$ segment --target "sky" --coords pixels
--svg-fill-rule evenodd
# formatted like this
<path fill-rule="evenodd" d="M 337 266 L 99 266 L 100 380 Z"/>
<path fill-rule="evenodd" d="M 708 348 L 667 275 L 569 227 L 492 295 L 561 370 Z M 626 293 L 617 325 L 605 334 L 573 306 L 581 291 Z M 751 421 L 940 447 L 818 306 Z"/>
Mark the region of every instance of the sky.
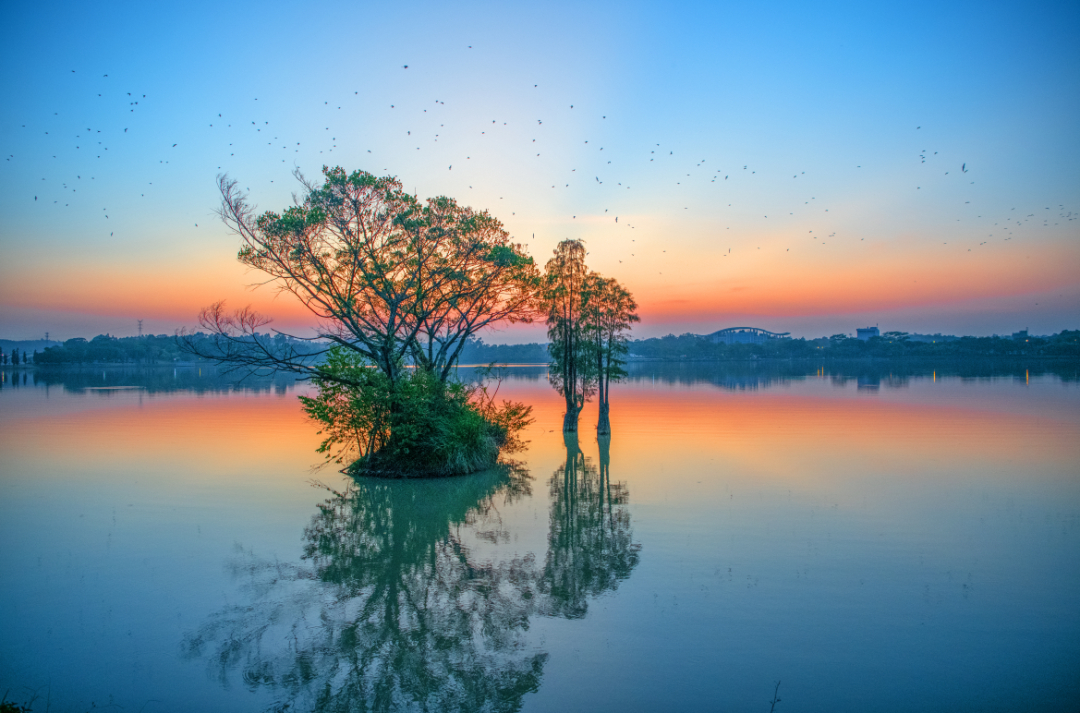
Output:
<path fill-rule="evenodd" d="M 883 331 L 986 335 L 1028 329 L 1035 335 L 1080 328 L 1080 5 L 1074 3 L 362 3 L 24 3 L 7 5 L 0 65 L 0 338 L 124 336 L 193 327 L 200 308 L 222 299 L 272 315 L 276 329 L 305 335 L 315 320 L 236 259 L 239 241 L 217 218 L 219 173 L 236 179 L 260 210 L 283 210 L 299 188 L 292 171 L 316 178 L 324 165 L 394 176 L 421 198 L 444 195 L 493 214 L 542 266 L 563 238 L 584 239 L 589 267 L 624 284 L 639 303 L 638 338 L 751 326 L 813 338 L 878 324 Z M 544 325 L 534 323 L 484 334 L 489 344 L 544 340 Z"/>

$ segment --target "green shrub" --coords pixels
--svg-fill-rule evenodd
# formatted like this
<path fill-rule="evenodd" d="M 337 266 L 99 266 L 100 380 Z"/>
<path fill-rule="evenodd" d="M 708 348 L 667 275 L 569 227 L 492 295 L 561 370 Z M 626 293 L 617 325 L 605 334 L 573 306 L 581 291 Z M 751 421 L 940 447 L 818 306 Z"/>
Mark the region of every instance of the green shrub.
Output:
<path fill-rule="evenodd" d="M 300 397 L 307 415 L 322 425 L 324 439 L 319 449 L 329 460 L 346 466 L 346 471 L 355 475 L 366 474 L 387 477 L 426 477 L 465 474 L 489 468 L 496 463 L 500 452 L 521 446 L 515 435 L 530 422 L 531 407 L 509 401 L 496 405 L 484 386 L 457 382 L 443 382 L 429 372 L 419 369 L 401 369 L 402 375 L 395 384 L 355 353 L 339 348 L 332 350 L 324 367 L 332 376 L 345 377 L 349 384 L 327 379 L 313 379 L 320 392 L 316 397 Z"/>

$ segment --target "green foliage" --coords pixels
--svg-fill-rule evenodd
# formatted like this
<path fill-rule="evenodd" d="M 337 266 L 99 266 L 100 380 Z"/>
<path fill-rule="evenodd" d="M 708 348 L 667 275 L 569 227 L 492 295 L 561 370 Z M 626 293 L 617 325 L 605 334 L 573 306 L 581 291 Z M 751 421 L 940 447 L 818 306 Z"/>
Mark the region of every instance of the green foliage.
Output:
<path fill-rule="evenodd" d="M 548 362 L 549 354 L 546 344 L 536 343 L 505 345 L 493 345 L 484 343 L 481 339 L 471 339 L 465 345 L 460 354 L 460 364 L 540 364 Z"/>
<path fill-rule="evenodd" d="M 553 386 L 566 400 L 566 419 L 563 430 L 576 430 L 577 416 L 584 404 L 596 390 L 597 376 L 583 321 L 583 313 L 586 307 L 586 280 L 589 274 L 584 262 L 585 248 L 581 241 L 568 239 L 559 243 L 545 267 L 542 297 L 547 316 L 550 362 L 549 378 Z"/>
<path fill-rule="evenodd" d="M 317 451 L 338 463 L 345 463 L 344 458 L 360 456 L 381 449 L 389 438 L 392 388 L 389 379 L 383 371 L 373 368 L 360 354 L 335 347 L 328 354 L 321 368 L 327 375 L 313 377 L 313 383 L 320 389 L 317 397 L 299 397 L 308 416 L 322 425 L 321 435 L 326 436 Z"/>
<path fill-rule="evenodd" d="M 511 450 L 520 444 L 516 435 L 531 421 L 529 405 L 505 401 L 497 406 L 484 386 L 442 380 L 426 369 L 403 369 L 396 383 L 354 351 L 334 347 L 322 368 L 329 376 L 313 378 L 320 393 L 314 397 L 300 397 L 306 414 L 322 425 L 323 441 L 319 449 L 331 461 L 346 465 L 350 473 L 402 477 L 443 476 L 474 472 L 495 465 L 501 450 Z"/>
<path fill-rule="evenodd" d="M 296 348 L 281 349 L 252 338 L 270 319 L 247 308 L 229 314 L 221 301 L 202 310 L 199 323 L 215 337 L 207 349 L 186 334 L 184 344 L 191 352 L 249 368 L 285 370 L 313 379 L 320 394 L 303 402 L 308 415 L 324 425 L 322 451 L 342 463 L 355 458 L 349 468 L 407 475 L 443 475 L 472 472 L 493 463 L 528 413 L 517 407 L 497 408 L 488 401 L 482 388 L 454 384 L 453 375 L 462 351 L 479 331 L 496 324 L 532 321 L 540 278 L 535 264 L 493 216 L 442 196 L 422 201 L 406 192 L 398 178 L 323 166 L 321 182 L 310 182 L 296 172 L 306 191 L 299 203 L 281 212 L 256 213 L 234 181 L 219 175 L 223 220 L 241 237 L 240 262 L 269 276 L 267 283 L 297 299 L 319 322 L 315 342 L 329 353 L 323 362 Z"/>
<path fill-rule="evenodd" d="M 628 333 L 633 322 L 639 321 L 633 296 L 615 280 L 589 271 L 584 262 L 585 250 L 582 241 L 568 239 L 559 243 L 545 268 L 542 301 L 547 314 L 550 362 L 549 379 L 553 386 L 565 399 L 564 433 L 576 432 L 578 415 L 586 402 L 594 394 L 599 395 L 600 407 L 599 434 L 609 434 L 607 415 L 610 382 L 623 378 Z"/>
<path fill-rule="evenodd" d="M 7 701 L 0 702 L 0 713 L 30 713 L 31 709 L 30 707 Z"/>
<path fill-rule="evenodd" d="M 400 376 L 399 366 L 407 359 L 446 382 L 466 342 L 485 327 L 503 322 L 531 321 L 539 277 L 536 266 L 520 244 L 512 243 L 501 222 L 485 211 L 476 211 L 442 195 L 422 202 L 405 192 L 397 179 L 324 166 L 322 183 L 302 181 L 306 190 L 303 202 L 280 213 L 269 211 L 257 216 L 234 181 L 219 177 L 223 200 L 222 215 L 244 241 L 238 255 L 241 262 L 266 274 L 279 289 L 296 297 L 323 324 L 320 336 L 361 354 L 395 382 Z M 202 325 L 233 342 L 267 321 L 259 315 L 243 311 L 230 317 L 217 305 L 203 311 Z M 238 348 L 224 359 L 282 368 L 280 357 Z M 318 373 L 318 367 L 290 361 L 283 367 L 306 373 Z"/>
<path fill-rule="evenodd" d="M 620 285 L 614 278 L 604 278 L 592 272 L 585 282 L 585 303 L 583 311 L 584 332 L 595 361 L 595 369 L 598 379 L 600 402 L 602 406 L 607 403 L 610 382 L 619 380 L 628 374 L 623 368 L 628 351 L 627 343 L 632 324 L 641 320 L 635 312 L 637 305 L 631 293 Z"/>

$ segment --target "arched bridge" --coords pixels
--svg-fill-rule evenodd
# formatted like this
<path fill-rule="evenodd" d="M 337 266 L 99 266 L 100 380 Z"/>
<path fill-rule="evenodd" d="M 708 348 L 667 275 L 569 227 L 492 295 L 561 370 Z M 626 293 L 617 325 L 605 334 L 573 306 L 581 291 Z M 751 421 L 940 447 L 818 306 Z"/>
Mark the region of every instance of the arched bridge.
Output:
<path fill-rule="evenodd" d="M 720 330 L 704 337 L 713 343 L 736 344 L 760 344 L 772 339 L 781 339 L 790 337 L 790 332 L 776 333 L 756 327 L 733 327 Z"/>

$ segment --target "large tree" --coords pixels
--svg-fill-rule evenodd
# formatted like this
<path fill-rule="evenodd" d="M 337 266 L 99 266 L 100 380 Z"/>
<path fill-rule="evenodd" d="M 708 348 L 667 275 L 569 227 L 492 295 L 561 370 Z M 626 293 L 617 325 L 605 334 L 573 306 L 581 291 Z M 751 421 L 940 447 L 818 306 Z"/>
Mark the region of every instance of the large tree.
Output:
<path fill-rule="evenodd" d="M 408 359 L 445 383 L 467 339 L 494 323 L 532 320 L 539 275 L 533 262 L 491 215 L 458 205 L 452 198 L 440 197 L 421 202 L 406 193 L 396 178 L 324 167 L 322 183 L 313 183 L 297 173 L 307 195 L 282 213 L 268 211 L 258 215 L 234 180 L 220 176 L 221 218 L 242 240 L 239 261 L 268 275 L 268 282 L 299 300 L 318 320 L 314 342 L 338 346 L 361 354 L 396 384 Z M 247 308 L 229 314 L 220 301 L 202 311 L 199 323 L 215 336 L 211 346 L 188 339 L 189 348 L 230 363 L 287 370 L 331 380 L 348 381 L 347 375 L 327 373 L 314 358 L 321 351 L 283 347 L 257 332 L 271 320 Z"/>
<path fill-rule="evenodd" d="M 568 239 L 559 243 L 545 268 L 543 299 L 547 314 L 550 363 L 549 378 L 552 384 L 565 400 L 563 433 L 577 433 L 579 415 L 589 397 L 595 392 L 597 376 L 584 321 L 588 295 L 587 286 L 588 270 L 584 263 L 585 251 L 582 241 Z"/>
<path fill-rule="evenodd" d="M 499 322 L 531 321 L 541 280 L 534 262 L 491 215 L 458 205 L 452 198 L 440 197 L 421 202 L 405 192 L 397 179 L 324 167 L 322 183 L 309 182 L 297 173 L 306 197 L 280 214 L 270 211 L 257 215 L 234 180 L 219 176 L 222 220 L 242 239 L 238 260 L 270 277 L 266 282 L 298 299 L 317 319 L 316 334 L 306 343 L 258 333 L 270 320 L 247 308 L 229 314 L 220 302 L 204 309 L 199 322 L 212 336 L 185 335 L 183 343 L 190 352 L 235 365 L 291 371 L 313 379 L 321 393 L 304 401 L 308 414 L 325 427 L 324 450 L 340 447 L 358 458 L 350 467 L 393 476 L 442 475 L 470 472 L 490 466 L 528 420 L 528 407 L 506 403 L 499 409 L 480 391 L 452 383 L 453 369 L 466 342 L 478 331 Z"/>
<path fill-rule="evenodd" d="M 593 369 L 596 375 L 596 389 L 598 401 L 598 415 L 597 432 L 599 436 L 610 435 L 610 383 L 621 379 L 627 372 L 622 368 L 625 363 L 624 357 L 628 351 L 627 344 L 629 332 L 633 323 L 640 321 L 635 311 L 637 306 L 631 293 L 620 285 L 613 277 L 607 279 L 593 272 L 585 281 L 585 305 L 583 319 L 594 362 Z"/>

